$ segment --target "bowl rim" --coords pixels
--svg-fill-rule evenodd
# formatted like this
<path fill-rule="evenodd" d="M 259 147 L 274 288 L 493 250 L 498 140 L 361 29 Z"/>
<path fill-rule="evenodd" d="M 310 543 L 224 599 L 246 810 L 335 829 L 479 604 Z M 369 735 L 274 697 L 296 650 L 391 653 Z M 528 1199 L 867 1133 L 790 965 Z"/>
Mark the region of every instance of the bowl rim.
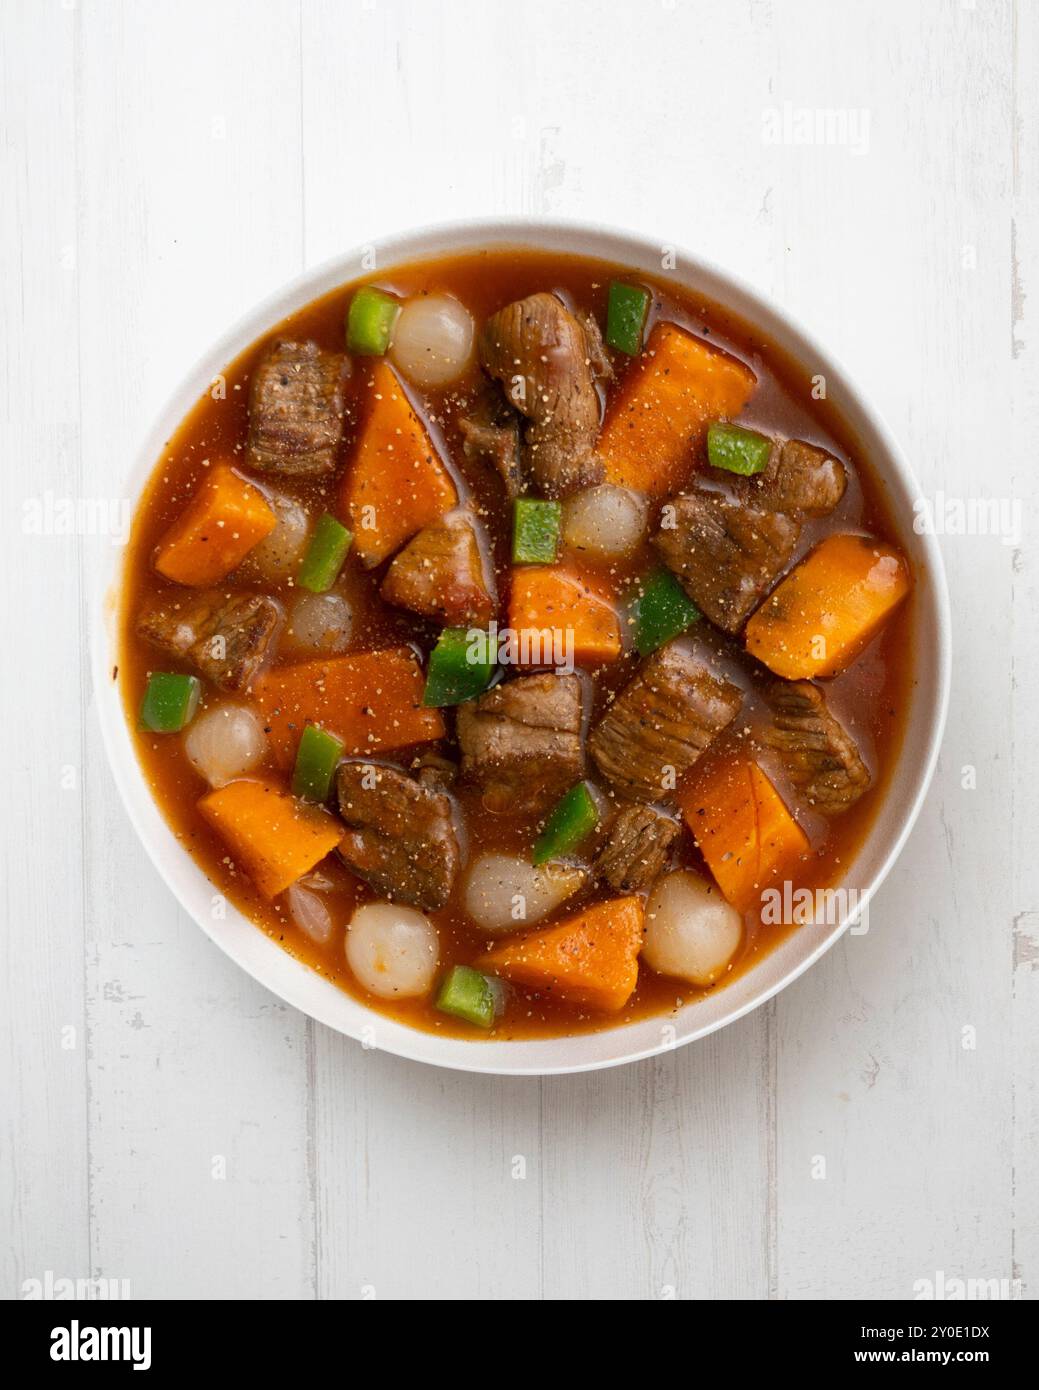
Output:
<path fill-rule="evenodd" d="M 187 881 L 192 874 L 210 896 L 213 885 L 179 842 L 152 797 L 125 718 L 119 684 L 111 676 L 117 644 L 126 545 L 115 546 L 96 576 L 91 603 L 91 654 L 96 704 L 108 761 L 130 822 L 159 874 L 183 909 L 228 956 L 280 999 L 366 1047 L 448 1069 L 487 1074 L 530 1076 L 574 1074 L 643 1060 L 691 1043 L 743 1018 L 803 975 L 840 939 L 883 882 L 904 847 L 923 805 L 937 763 L 948 710 L 951 668 L 951 619 L 946 573 L 936 536 L 913 528 L 930 608 L 925 616 L 920 596 L 914 626 L 916 645 L 927 621 L 933 691 L 921 714 L 926 729 L 925 746 L 915 752 L 911 791 L 855 909 L 821 930 L 802 927 L 709 1000 L 733 999 L 733 1007 L 706 1009 L 702 999 L 691 1000 L 675 1015 L 661 1015 L 588 1033 L 534 1040 L 498 1041 L 441 1036 L 394 1021 L 329 982 L 287 952 L 229 903 L 220 923 L 192 900 Z M 783 345 L 799 362 L 816 361 L 840 391 L 842 416 L 873 432 L 883 458 L 870 460 L 879 478 L 901 491 L 904 501 L 921 495 L 914 473 L 886 422 L 833 353 L 793 315 L 739 275 L 679 245 L 595 221 L 518 214 L 444 221 L 371 239 L 294 276 L 245 313 L 195 360 L 165 401 L 139 445 L 120 494 L 129 499 L 131 516 L 171 434 L 223 366 L 290 314 L 339 285 L 413 261 L 481 249 L 531 249 L 585 256 L 655 273 L 646 262 L 668 250 L 674 253 L 676 281 L 704 294 Z M 856 859 L 877 839 L 896 790 L 891 778 Z M 631 1047 L 624 1040 L 656 1024 L 658 1040 Z M 766 979 L 768 963 L 788 950 L 792 962 Z M 789 952 L 789 943 L 812 936 L 807 950 Z M 349 1003 L 337 1011 L 325 991 Z M 689 1020 L 681 1030 L 667 1024 L 671 1018 Z M 363 265 L 374 250 L 379 267 Z M 898 759 L 908 758 L 905 738 Z"/>

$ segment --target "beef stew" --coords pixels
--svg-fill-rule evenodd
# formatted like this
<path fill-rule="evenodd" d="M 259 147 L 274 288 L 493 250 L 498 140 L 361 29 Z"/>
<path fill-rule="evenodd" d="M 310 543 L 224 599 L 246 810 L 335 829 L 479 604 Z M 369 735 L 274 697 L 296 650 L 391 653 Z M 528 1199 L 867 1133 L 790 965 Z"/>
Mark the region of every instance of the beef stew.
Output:
<path fill-rule="evenodd" d="M 833 405 L 814 391 L 808 373 L 724 310 L 659 279 L 581 258 L 494 250 L 400 267 L 307 305 L 239 357 L 170 439 L 135 515 L 126 568 L 119 677 L 149 783 L 172 828 L 217 888 L 287 949 L 372 1007 L 413 1025 L 470 1038 L 518 1039 L 594 1030 L 673 1010 L 751 966 L 799 923 L 763 913 L 763 894 L 781 884 L 820 889 L 839 881 L 869 826 L 897 759 L 911 674 L 912 579 L 881 489 Z"/>

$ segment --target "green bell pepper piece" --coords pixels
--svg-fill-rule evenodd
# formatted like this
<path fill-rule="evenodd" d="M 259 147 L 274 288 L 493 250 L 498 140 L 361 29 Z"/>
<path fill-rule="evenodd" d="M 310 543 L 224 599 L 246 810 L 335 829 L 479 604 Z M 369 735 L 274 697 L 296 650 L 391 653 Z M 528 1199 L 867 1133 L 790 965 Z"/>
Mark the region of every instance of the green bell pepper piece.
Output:
<path fill-rule="evenodd" d="M 609 285 L 606 337 L 608 345 L 633 357 L 641 351 L 645 325 L 651 300 L 651 294 L 644 288 L 615 281 Z"/>
<path fill-rule="evenodd" d="M 550 860 L 570 853 L 586 837 L 599 821 L 598 808 L 586 783 L 582 782 L 572 787 L 556 804 L 534 846 L 532 860 L 533 866 L 539 866 Z"/>
<path fill-rule="evenodd" d="M 196 676 L 179 673 L 156 672 L 150 676 L 140 709 L 139 724 L 143 730 L 166 733 L 179 732 L 192 720 L 197 709 L 201 693 L 201 683 Z"/>
<path fill-rule="evenodd" d="M 309 724 L 304 728 L 298 747 L 292 783 L 292 793 L 299 798 L 317 802 L 325 802 L 329 797 L 336 768 L 344 747 L 343 742 L 317 725 Z"/>
<path fill-rule="evenodd" d="M 688 628 L 701 617 L 700 611 L 668 570 L 659 569 L 642 581 L 641 592 L 635 604 L 635 645 L 640 655 L 645 656 L 656 650 Z"/>
<path fill-rule="evenodd" d="M 324 593 L 335 583 L 353 540 L 352 533 L 330 514 L 326 512 L 319 519 L 303 559 L 297 579 L 298 584 L 314 593 Z"/>
<path fill-rule="evenodd" d="M 517 564 L 550 564 L 555 562 L 558 553 L 562 516 L 562 503 L 529 498 L 517 498 L 514 503 L 512 543 L 512 559 Z"/>
<path fill-rule="evenodd" d="M 468 966 L 458 965 L 452 967 L 444 978 L 436 1000 L 436 1009 L 481 1027 L 488 1028 L 492 1026 L 501 1004 L 502 996 L 500 983 Z"/>
<path fill-rule="evenodd" d="M 384 292 L 366 285 L 357 291 L 350 302 L 346 326 L 347 351 L 360 355 L 380 356 L 385 354 L 390 344 L 393 329 L 401 307 L 399 301 Z"/>
<path fill-rule="evenodd" d="M 477 696 L 485 689 L 497 665 L 497 652 L 489 633 L 482 629 L 458 628 L 444 628 L 430 655 L 423 699 L 424 707 L 439 707 L 458 704 Z"/>
<path fill-rule="evenodd" d="M 758 433 L 734 424 L 715 422 L 709 426 L 707 434 L 708 459 L 711 466 L 743 476 L 751 476 L 762 472 L 767 466 L 772 446 L 772 440 Z"/>

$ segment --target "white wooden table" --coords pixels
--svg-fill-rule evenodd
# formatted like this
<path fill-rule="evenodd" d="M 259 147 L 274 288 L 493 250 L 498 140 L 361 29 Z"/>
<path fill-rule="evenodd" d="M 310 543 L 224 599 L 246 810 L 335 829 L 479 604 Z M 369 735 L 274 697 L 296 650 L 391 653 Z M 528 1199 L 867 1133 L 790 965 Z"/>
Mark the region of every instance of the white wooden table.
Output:
<path fill-rule="evenodd" d="M 5 0 L 0 3 L 0 483 L 3 530 L 3 857 L 0 992 L 0 1295 L 17 1298 L 33 1277 L 127 1279 L 135 1297 L 404 1298 L 912 1297 L 940 1277 L 1017 1280 L 1025 1297 L 1039 1289 L 1039 919 L 1036 476 L 1039 465 L 1039 8 L 1020 0 L 921 0 L 904 4 L 705 0 L 457 0 L 181 0 L 178 4 Z M 726 1032 L 651 1063 L 572 1079 L 510 1080 L 442 1073 L 362 1049 L 285 1008 L 225 960 L 174 903 L 137 846 L 100 749 L 87 657 L 89 583 L 102 538 L 61 532 L 62 499 L 117 499 L 132 451 L 174 382 L 215 335 L 277 284 L 347 246 L 414 223 L 499 212 L 538 212 L 600 219 L 688 245 L 743 274 L 807 322 L 850 366 L 905 444 L 927 495 L 1022 499 L 1021 544 L 984 534 L 945 538 L 957 647 L 950 723 L 936 782 L 910 845 L 873 906 L 870 934 L 846 940 L 788 992 Z"/>

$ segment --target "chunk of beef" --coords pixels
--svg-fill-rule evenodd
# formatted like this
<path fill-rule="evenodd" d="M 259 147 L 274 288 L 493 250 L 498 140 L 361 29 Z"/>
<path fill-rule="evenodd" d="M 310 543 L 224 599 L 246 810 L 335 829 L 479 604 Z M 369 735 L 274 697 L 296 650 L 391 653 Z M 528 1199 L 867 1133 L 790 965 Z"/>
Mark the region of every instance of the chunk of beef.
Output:
<path fill-rule="evenodd" d="M 782 512 L 768 512 L 705 489 L 696 489 L 672 499 L 674 527 L 663 524 L 652 541 L 663 559 L 704 614 L 725 632 L 736 633 L 783 572 L 792 558 L 800 531 L 800 522 Z"/>
<path fill-rule="evenodd" d="M 596 379 L 605 382 L 611 381 L 615 375 L 605 344 L 602 332 L 597 319 L 590 310 L 577 310 L 575 315 L 585 334 L 589 364 Z"/>
<path fill-rule="evenodd" d="M 491 464 L 502 478 L 508 498 L 513 501 L 523 490 L 521 454 L 520 417 L 505 401 L 498 387 L 494 384 L 480 397 L 468 415 L 459 421 L 465 455 L 468 459 Z"/>
<path fill-rule="evenodd" d="M 420 783 L 439 791 L 447 791 L 454 785 L 458 774 L 458 767 L 452 760 L 433 750 L 427 749 L 417 755 L 412 764 L 413 774 Z"/>
<path fill-rule="evenodd" d="M 218 591 L 164 598 L 152 602 L 137 618 L 137 632 L 158 649 L 191 663 L 201 675 L 225 691 L 240 691 L 249 685 L 261 667 L 280 623 L 281 612 L 274 600 L 264 595 L 249 593 L 229 594 Z"/>
<path fill-rule="evenodd" d="M 780 755 L 788 777 L 817 811 L 826 816 L 836 815 L 849 807 L 870 785 L 870 775 L 852 739 L 828 709 L 822 691 L 810 682 L 777 680 L 767 689 L 766 696 L 773 719 L 763 734 L 763 741 Z"/>
<path fill-rule="evenodd" d="M 593 869 L 597 876 L 617 892 L 624 894 L 638 892 L 649 887 L 662 870 L 674 841 L 681 831 L 676 822 L 649 806 L 634 804 L 622 809 L 611 824 L 607 841 L 594 861 Z"/>
<path fill-rule="evenodd" d="M 298 343 L 282 341 L 274 344 L 252 372 L 249 409 L 248 463 L 256 469 L 294 476 L 313 476 L 334 472 L 341 435 L 344 404 L 343 385 L 348 365 L 345 355 L 323 351 L 313 342 Z"/>
<path fill-rule="evenodd" d="M 382 583 L 380 593 L 385 600 L 450 626 L 486 626 L 497 609 L 490 591 L 475 519 L 470 511 L 464 509 L 446 515 L 417 533 L 392 562 Z"/>
<path fill-rule="evenodd" d="M 337 851 L 349 868 L 383 896 L 430 912 L 443 907 L 449 898 L 459 864 L 459 849 L 453 825 L 450 799 L 441 791 L 385 765 L 346 761 L 338 768 L 336 784 L 339 812 L 348 830 Z"/>
<path fill-rule="evenodd" d="M 842 499 L 847 483 L 847 475 L 843 464 L 823 450 L 799 440 L 787 440 L 774 443 L 767 467 L 760 475 L 732 480 L 740 496 L 762 510 L 796 513 L 817 517 L 829 515 Z"/>
<path fill-rule="evenodd" d="M 559 497 L 602 480 L 604 469 L 594 450 L 600 422 L 600 404 L 594 383 L 587 337 L 580 323 L 553 293 L 538 293 L 508 305 L 488 320 L 480 337 L 480 360 L 485 370 L 503 384 L 507 398 L 529 421 L 524 435 L 526 466 L 542 491 L 549 497 Z"/>
<path fill-rule="evenodd" d="M 461 770 L 463 778 L 481 789 L 483 805 L 490 811 L 538 814 L 550 806 L 583 775 L 581 737 L 581 681 L 573 674 L 544 673 L 517 677 L 458 707 L 457 733 L 462 755 Z"/>
<path fill-rule="evenodd" d="M 649 658 L 620 694 L 592 732 L 588 746 L 599 769 L 622 794 L 634 800 L 649 802 L 668 797 L 684 773 L 694 764 L 713 739 L 737 715 L 743 699 L 737 686 L 710 673 L 693 654 L 672 642 Z"/>

